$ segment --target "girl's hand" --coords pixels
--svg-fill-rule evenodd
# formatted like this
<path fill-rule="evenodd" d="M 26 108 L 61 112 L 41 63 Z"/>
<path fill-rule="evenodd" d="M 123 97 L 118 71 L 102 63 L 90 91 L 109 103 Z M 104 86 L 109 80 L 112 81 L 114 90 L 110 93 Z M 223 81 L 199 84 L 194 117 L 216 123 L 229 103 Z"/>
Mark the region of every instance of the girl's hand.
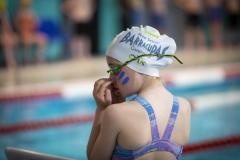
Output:
<path fill-rule="evenodd" d="M 94 86 L 93 95 L 95 99 L 97 106 L 97 107 L 101 107 L 99 108 L 104 109 L 112 103 L 111 90 L 110 91 L 112 81 L 110 79 L 104 78 L 102 79 L 100 79 L 95 82 Z"/>
<path fill-rule="evenodd" d="M 119 94 L 117 96 L 114 90 L 113 92 L 112 81 L 108 78 L 104 78 L 96 81 L 94 85 L 93 95 L 95 99 L 98 108 L 104 109 L 108 106 L 114 103 L 119 103 L 124 101 L 124 97 L 123 99 Z"/>

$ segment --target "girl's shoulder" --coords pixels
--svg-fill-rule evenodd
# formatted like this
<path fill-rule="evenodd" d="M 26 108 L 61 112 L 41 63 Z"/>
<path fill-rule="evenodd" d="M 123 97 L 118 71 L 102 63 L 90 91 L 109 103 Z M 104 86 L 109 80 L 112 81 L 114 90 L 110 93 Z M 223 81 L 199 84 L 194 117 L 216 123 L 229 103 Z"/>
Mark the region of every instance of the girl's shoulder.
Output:
<path fill-rule="evenodd" d="M 190 101 L 189 101 L 186 99 L 182 97 L 178 97 L 179 103 L 179 105 L 182 111 L 190 113 L 191 111 L 191 105 Z"/>
<path fill-rule="evenodd" d="M 139 104 L 135 101 L 127 101 L 125 102 L 120 103 L 116 104 L 113 104 L 109 106 L 105 109 L 105 113 L 108 114 L 114 115 L 113 116 L 113 118 L 120 120 L 122 120 L 126 119 L 127 116 L 133 116 L 138 113 L 139 108 L 137 107 L 133 107 L 138 105 Z"/>
<path fill-rule="evenodd" d="M 180 97 L 178 97 L 179 101 L 179 119 L 181 119 L 180 121 L 181 123 L 182 121 L 181 126 L 183 126 L 184 130 L 183 131 L 183 135 L 181 139 L 181 144 L 186 144 L 188 142 L 190 133 L 190 129 L 191 113 L 191 104 L 187 99 Z"/>
<path fill-rule="evenodd" d="M 106 110 L 110 110 L 107 112 L 114 112 L 116 114 L 121 114 L 126 112 L 127 111 L 131 110 L 133 107 L 131 106 L 136 105 L 136 102 L 134 101 L 125 101 L 125 102 L 114 104 L 113 104 L 109 106 L 108 106 Z"/>

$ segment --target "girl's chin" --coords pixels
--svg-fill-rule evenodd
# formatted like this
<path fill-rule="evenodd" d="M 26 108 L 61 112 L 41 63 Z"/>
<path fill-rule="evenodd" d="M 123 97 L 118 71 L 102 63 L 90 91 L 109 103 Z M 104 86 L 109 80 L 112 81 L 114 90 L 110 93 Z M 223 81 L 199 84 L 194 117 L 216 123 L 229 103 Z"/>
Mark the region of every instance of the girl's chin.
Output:
<path fill-rule="evenodd" d="M 133 95 L 128 93 L 123 93 L 119 92 L 118 95 L 120 97 L 124 98 L 124 99 L 129 96 Z"/>
<path fill-rule="evenodd" d="M 122 97 L 122 93 L 118 90 L 115 90 L 114 92 L 115 96 L 120 97 Z"/>
<path fill-rule="evenodd" d="M 113 90 L 115 91 L 113 92 L 115 96 L 125 98 L 132 95 L 134 93 L 125 92 L 127 91 L 123 92 L 122 93 L 119 89 L 115 89 L 117 90 Z"/>
<path fill-rule="evenodd" d="M 125 101 L 125 99 L 119 91 L 114 91 L 113 94 L 114 95 L 113 98 L 113 103 L 120 103 Z"/>

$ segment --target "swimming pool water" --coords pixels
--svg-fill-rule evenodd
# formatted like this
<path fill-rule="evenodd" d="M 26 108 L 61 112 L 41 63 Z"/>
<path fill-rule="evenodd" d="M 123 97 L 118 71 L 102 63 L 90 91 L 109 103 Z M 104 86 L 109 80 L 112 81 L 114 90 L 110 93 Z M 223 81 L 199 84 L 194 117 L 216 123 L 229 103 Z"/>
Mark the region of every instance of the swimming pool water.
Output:
<path fill-rule="evenodd" d="M 88 97 L 71 99 L 65 99 L 61 97 L 54 97 L 52 98 L 47 98 L 36 100 L 29 100 L 25 101 L 21 100 L 17 100 L 16 102 L 0 102 L 1 107 L 0 108 L 0 120 L 1 124 L 13 124 L 19 122 L 24 122 L 30 120 L 43 120 L 53 118 L 58 118 L 66 116 L 82 115 L 91 114 L 94 112 L 95 108 L 95 103 L 92 97 Z"/>
<path fill-rule="evenodd" d="M 47 128 L 36 130 L 6 134 L 0 134 L 0 159 L 3 160 L 5 159 L 3 151 L 6 146 L 10 146 L 24 148 L 46 153 L 53 154 L 78 159 L 86 159 L 86 147 L 91 128 L 91 123 L 85 123 L 83 124 L 74 124 L 51 128 Z M 31 120 L 41 120 L 64 117 L 74 115 L 81 115 L 92 114 L 95 109 L 95 103 L 92 97 L 82 97 L 71 99 L 66 99 L 59 97 L 55 97 L 53 98 L 46 98 L 34 100 L 29 100 L 25 101 L 21 100 L 10 102 L 0 102 L 0 125 L 8 125 Z M 197 111 L 192 113 L 191 130 L 190 143 L 205 140 L 240 134 L 240 129 L 239 125 L 240 117 L 240 104 L 235 104 L 231 106 Z M 202 95 L 209 93 L 215 93 L 240 90 L 240 82 L 237 80 L 230 80 L 216 84 L 206 84 L 184 88 L 169 87 L 170 91 L 177 95 L 189 98 L 192 97 Z M 223 148 L 196 153 L 184 156 L 182 160 L 193 160 L 218 159 L 222 160 L 231 159 L 240 159 L 240 145 L 236 145 L 227 148 Z"/>

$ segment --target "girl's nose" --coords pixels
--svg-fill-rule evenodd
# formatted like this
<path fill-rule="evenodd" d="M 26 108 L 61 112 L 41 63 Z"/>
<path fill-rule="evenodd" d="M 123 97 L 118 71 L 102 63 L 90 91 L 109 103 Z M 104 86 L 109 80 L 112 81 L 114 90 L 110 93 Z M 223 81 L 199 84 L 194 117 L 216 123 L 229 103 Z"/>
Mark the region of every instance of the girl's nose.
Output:
<path fill-rule="evenodd" d="M 116 75 L 112 74 L 110 74 L 109 78 L 113 81 L 116 79 Z"/>
<path fill-rule="evenodd" d="M 112 80 L 113 80 L 113 74 L 109 74 L 109 79 Z"/>
<path fill-rule="evenodd" d="M 112 75 L 111 73 L 110 77 L 109 77 L 112 82 L 113 86 L 116 86 L 117 84 L 117 76 L 116 75 Z"/>

